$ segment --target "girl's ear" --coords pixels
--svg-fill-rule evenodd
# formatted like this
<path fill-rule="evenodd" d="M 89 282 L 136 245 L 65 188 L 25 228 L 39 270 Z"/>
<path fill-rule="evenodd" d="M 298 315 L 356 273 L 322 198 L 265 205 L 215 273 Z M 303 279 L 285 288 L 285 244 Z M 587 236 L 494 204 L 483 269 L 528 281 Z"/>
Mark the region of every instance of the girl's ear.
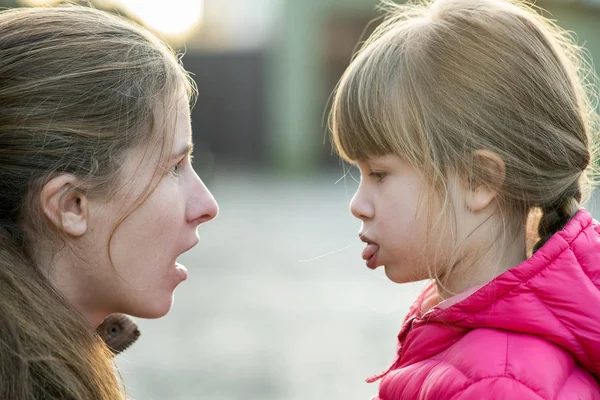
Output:
<path fill-rule="evenodd" d="M 473 173 L 468 183 L 466 198 L 467 208 L 473 212 L 478 212 L 486 208 L 498 194 L 505 180 L 505 165 L 502 159 L 496 154 L 487 150 L 478 150 L 473 153 Z"/>
<path fill-rule="evenodd" d="M 54 226 L 62 232 L 72 237 L 77 237 L 81 236 L 87 231 L 88 215 L 88 201 L 86 196 L 74 189 L 76 180 L 74 176 L 67 174 L 63 174 L 49 180 L 42 189 L 40 195 L 41 206 L 44 213 Z"/>

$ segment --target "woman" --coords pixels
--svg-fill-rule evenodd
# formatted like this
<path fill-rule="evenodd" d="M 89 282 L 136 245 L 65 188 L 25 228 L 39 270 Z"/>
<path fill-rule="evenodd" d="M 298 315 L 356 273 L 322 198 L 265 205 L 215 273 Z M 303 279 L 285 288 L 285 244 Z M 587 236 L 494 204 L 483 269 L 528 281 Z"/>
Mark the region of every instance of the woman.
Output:
<path fill-rule="evenodd" d="M 72 6 L 42 9 L 28 8 L 0 12 L 0 328 L 0 399 L 116 399 L 124 397 L 109 350 L 94 331 L 109 314 L 122 313 L 145 318 L 159 318 L 169 311 L 176 286 L 187 278 L 186 268 L 176 263 L 177 257 L 197 244 L 196 226 L 214 218 L 218 212 L 217 203 L 191 167 L 191 135 L 189 105 L 196 88 L 172 51 L 148 32 L 120 18 L 92 9 Z"/>

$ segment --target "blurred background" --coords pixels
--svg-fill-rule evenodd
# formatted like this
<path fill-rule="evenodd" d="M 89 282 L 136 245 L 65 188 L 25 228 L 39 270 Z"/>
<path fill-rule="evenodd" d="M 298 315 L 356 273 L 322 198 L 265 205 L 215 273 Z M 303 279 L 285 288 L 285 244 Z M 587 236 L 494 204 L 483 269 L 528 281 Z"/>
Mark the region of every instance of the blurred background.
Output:
<path fill-rule="evenodd" d="M 370 399 L 378 387 L 364 383 L 365 378 L 385 368 L 395 353 L 396 336 L 405 312 L 423 284 L 393 285 L 380 271 L 369 271 L 359 257 L 363 247 L 356 236 L 360 225 L 348 212 L 348 204 L 356 186 L 354 170 L 347 173 L 331 149 L 325 124 L 329 97 L 362 34 L 374 28 L 367 23 L 380 15 L 376 10 L 377 0 L 91 0 L 93 6 L 121 14 L 141 23 L 185 54 L 183 61 L 199 86 L 199 98 L 191 116 L 196 147 L 194 165 L 221 205 L 218 221 L 200 227 L 200 244 L 180 259 L 189 269 L 189 280 L 179 287 L 171 314 L 159 320 L 139 320 L 143 336 L 117 360 L 132 399 L 295 400 Z M 588 48 L 590 58 L 600 62 L 600 0 L 546 0 L 538 2 L 558 24 L 577 33 L 578 42 Z M 41 6 L 58 2 L 43 0 L 0 0 L 2 7 Z M 597 208 L 595 196 L 590 207 L 595 216 Z"/>

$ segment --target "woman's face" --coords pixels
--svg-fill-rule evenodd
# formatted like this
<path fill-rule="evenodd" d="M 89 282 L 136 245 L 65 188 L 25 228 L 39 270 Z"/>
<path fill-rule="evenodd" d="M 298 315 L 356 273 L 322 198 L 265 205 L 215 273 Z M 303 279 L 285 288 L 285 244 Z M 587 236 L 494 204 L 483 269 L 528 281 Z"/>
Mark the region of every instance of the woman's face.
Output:
<path fill-rule="evenodd" d="M 218 206 L 214 198 L 193 169 L 191 163 L 191 136 L 190 115 L 187 102 L 182 100 L 177 107 L 175 129 L 172 150 L 168 162 L 158 166 L 159 158 L 157 154 L 146 154 L 142 151 L 135 151 L 126 161 L 122 172 L 123 183 L 117 193 L 107 199 L 89 199 L 88 231 L 79 239 L 76 253 L 81 259 L 81 269 L 77 273 L 81 278 L 79 283 L 81 290 L 75 301 L 77 308 L 84 312 L 100 318 L 108 313 L 119 312 L 145 318 L 156 318 L 165 315 L 171 308 L 175 289 L 187 276 L 187 270 L 176 262 L 177 258 L 198 243 L 197 226 L 214 218 L 218 212 Z M 160 179 L 150 194 L 146 193 L 154 179 Z M 146 199 L 139 205 L 139 198 Z"/>

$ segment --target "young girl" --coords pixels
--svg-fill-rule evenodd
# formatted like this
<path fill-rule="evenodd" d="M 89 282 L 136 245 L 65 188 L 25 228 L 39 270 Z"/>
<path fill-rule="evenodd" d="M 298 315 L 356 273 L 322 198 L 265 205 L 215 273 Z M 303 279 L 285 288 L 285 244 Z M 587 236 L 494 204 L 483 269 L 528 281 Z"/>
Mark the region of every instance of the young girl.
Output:
<path fill-rule="evenodd" d="M 87 8 L 70 7 L 17 9 L 0 13 L 0 398 L 13 400 L 34 399 L 110 400 L 125 398 L 112 364 L 112 354 L 94 331 L 109 314 L 120 313 L 148 318 L 162 317 L 169 311 L 176 286 L 186 279 L 187 271 L 175 260 L 198 242 L 196 226 L 217 216 L 217 204 L 190 165 L 191 141 L 189 104 L 195 88 L 173 51 L 146 31 L 118 17 Z"/>
<path fill-rule="evenodd" d="M 366 244 L 363 256 L 369 268 L 383 267 L 388 278 L 397 283 L 433 278 L 433 283 L 418 297 L 400 331 L 397 357 L 388 370 L 370 380 L 382 379 L 377 399 L 600 399 L 600 226 L 581 205 L 589 188 L 587 175 L 593 163 L 591 138 L 595 132 L 595 117 L 583 87 L 583 64 L 575 46 L 561 30 L 523 5 L 501 0 L 437 0 L 425 5 L 390 6 L 391 14 L 362 47 L 343 76 L 336 91 L 330 122 L 336 147 L 343 158 L 356 164 L 362 173 L 359 187 L 351 203 L 351 213 L 362 221 L 360 237 Z M 532 249 L 527 247 L 527 225 L 535 222 L 539 238 Z"/>

